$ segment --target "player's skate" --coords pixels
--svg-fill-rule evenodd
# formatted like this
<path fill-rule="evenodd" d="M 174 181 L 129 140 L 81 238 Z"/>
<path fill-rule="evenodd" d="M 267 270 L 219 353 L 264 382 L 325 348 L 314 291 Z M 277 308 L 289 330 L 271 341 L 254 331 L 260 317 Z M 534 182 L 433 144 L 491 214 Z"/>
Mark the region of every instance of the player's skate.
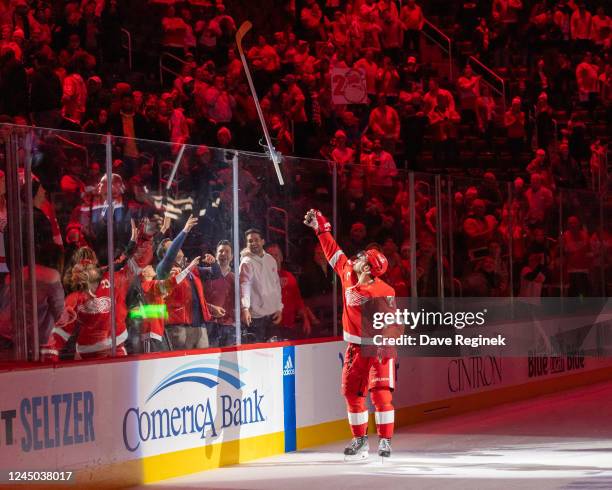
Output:
<path fill-rule="evenodd" d="M 344 449 L 345 461 L 354 461 L 368 458 L 369 452 L 369 447 L 368 440 L 367 436 L 362 436 L 360 437 L 354 437 L 347 447 Z"/>
<path fill-rule="evenodd" d="M 391 454 L 391 448 L 390 439 L 386 438 L 381 438 L 379 442 L 378 453 L 379 456 L 384 460 L 385 458 L 389 458 Z"/>

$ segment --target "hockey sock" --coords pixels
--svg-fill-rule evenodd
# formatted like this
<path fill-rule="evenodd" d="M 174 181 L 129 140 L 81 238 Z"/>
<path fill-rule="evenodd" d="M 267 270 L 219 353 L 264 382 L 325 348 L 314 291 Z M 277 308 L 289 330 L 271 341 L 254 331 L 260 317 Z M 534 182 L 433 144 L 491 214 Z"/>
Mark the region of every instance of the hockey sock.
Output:
<path fill-rule="evenodd" d="M 378 388 L 371 391 L 371 398 L 375 408 L 375 418 L 378 436 L 382 438 L 390 438 L 393 436 L 394 424 L 394 408 L 392 404 L 392 394 L 389 388 Z"/>
<path fill-rule="evenodd" d="M 346 395 L 346 399 L 348 414 L 348 418 L 352 433 L 354 437 L 359 437 L 367 435 L 368 421 L 368 411 L 365 402 L 365 397 L 354 395 Z"/>

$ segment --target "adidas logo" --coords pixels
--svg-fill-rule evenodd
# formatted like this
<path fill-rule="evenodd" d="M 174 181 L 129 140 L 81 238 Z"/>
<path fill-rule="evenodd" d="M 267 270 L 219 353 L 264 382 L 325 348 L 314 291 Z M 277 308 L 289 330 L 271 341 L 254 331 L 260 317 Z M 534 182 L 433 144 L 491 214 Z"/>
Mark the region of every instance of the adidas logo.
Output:
<path fill-rule="evenodd" d="M 283 370 L 283 376 L 295 375 L 295 369 L 292 361 L 292 357 L 290 356 L 289 356 L 286 361 Z"/>

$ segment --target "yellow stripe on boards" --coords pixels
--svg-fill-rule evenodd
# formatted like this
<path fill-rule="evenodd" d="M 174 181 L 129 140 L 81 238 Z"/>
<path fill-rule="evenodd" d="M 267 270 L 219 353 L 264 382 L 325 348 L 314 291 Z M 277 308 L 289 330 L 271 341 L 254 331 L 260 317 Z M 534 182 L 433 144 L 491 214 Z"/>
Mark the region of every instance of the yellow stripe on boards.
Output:
<path fill-rule="evenodd" d="M 284 452 L 284 432 L 270 434 L 199 447 L 145 458 L 143 462 L 143 482 L 147 483 L 192 473 L 245 462 L 260 458 L 276 455 Z"/>
<path fill-rule="evenodd" d="M 284 432 L 269 434 L 182 450 L 104 466 L 77 470 L 76 475 L 78 488 L 125 488 L 135 485 L 144 484 L 236 464 L 243 463 L 260 458 L 268 457 L 284 453 Z"/>
<path fill-rule="evenodd" d="M 347 418 L 343 419 L 305 427 L 297 428 L 296 433 L 296 444 L 297 450 L 330 443 L 335 442 L 339 440 L 351 438 L 350 427 Z"/>

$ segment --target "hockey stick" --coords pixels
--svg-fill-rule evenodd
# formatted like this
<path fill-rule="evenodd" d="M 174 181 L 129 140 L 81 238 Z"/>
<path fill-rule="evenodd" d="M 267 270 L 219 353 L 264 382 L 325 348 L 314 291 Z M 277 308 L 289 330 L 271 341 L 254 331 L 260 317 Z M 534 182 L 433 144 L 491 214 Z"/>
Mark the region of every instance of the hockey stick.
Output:
<path fill-rule="evenodd" d="M 284 185 L 282 174 L 280 169 L 281 157 L 280 153 L 273 146 L 261 108 L 244 52 L 242 45 L 242 38 L 248 33 L 252 27 L 252 23 L 249 21 L 245 21 L 236 32 L 236 42 L 240 56 L 249 85 L 263 130 L 267 146 L 267 151 L 275 168 L 278 180 L 280 185 Z"/>

